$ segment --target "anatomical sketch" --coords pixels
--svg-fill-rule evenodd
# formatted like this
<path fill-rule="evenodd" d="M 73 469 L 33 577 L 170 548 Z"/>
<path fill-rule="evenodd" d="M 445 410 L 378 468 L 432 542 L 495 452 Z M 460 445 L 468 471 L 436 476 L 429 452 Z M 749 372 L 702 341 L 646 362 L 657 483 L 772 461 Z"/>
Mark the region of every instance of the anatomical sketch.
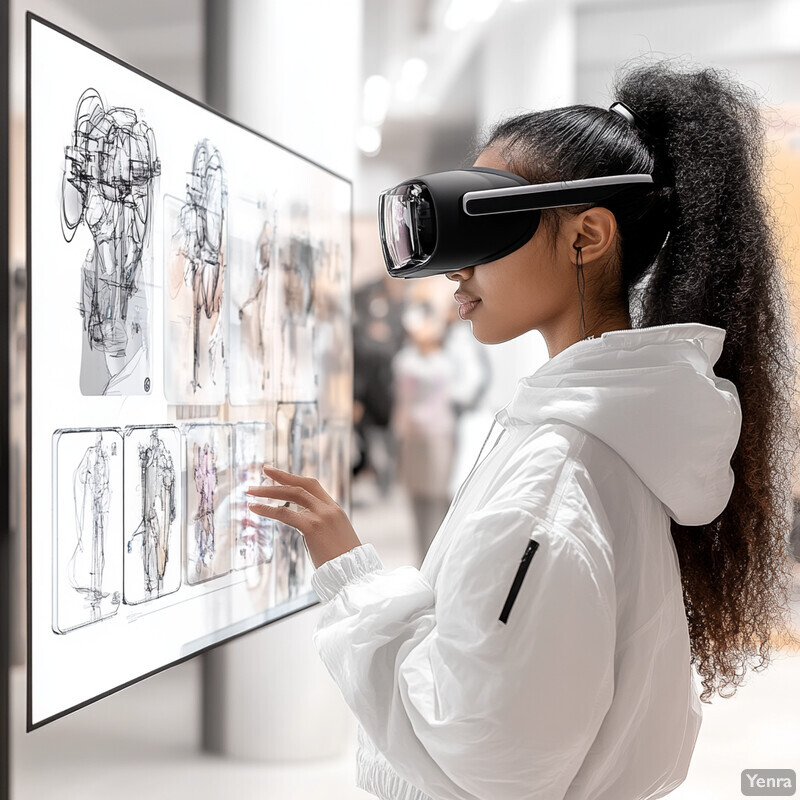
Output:
<path fill-rule="evenodd" d="M 236 219 L 231 219 L 230 233 L 231 247 L 229 272 L 232 309 L 231 318 L 230 399 L 233 404 L 241 405 L 264 402 L 271 372 L 272 352 L 272 324 L 271 313 L 273 303 L 271 269 L 276 260 L 278 224 L 278 213 L 274 195 L 271 203 L 239 200 L 235 207 Z"/>
<path fill-rule="evenodd" d="M 261 484 L 264 480 L 262 465 L 273 463 L 273 425 L 261 422 L 243 422 L 235 424 L 235 466 L 236 480 L 235 511 L 234 568 L 239 569 L 272 561 L 275 548 L 276 524 L 274 520 L 256 514 L 249 510 L 247 493 L 248 486 Z"/>
<path fill-rule="evenodd" d="M 152 260 L 150 237 L 155 180 L 161 170 L 153 131 L 135 110 L 118 106 L 106 108 L 98 92 L 90 88 L 83 92 L 77 104 L 70 144 L 65 147 L 65 164 L 61 192 L 61 225 L 64 238 L 71 243 L 82 222 L 89 228 L 93 242 L 80 269 L 78 309 L 83 321 L 80 390 L 85 395 L 147 395 L 151 390 L 150 369 L 150 306 L 146 291 Z"/>
<path fill-rule="evenodd" d="M 280 401 L 309 400 L 315 398 L 314 331 L 315 270 L 318 247 L 311 239 L 308 216 L 310 211 L 305 203 L 295 203 L 292 208 L 290 217 L 291 228 L 281 251 L 281 269 L 280 276 L 281 296 L 278 308 L 281 316 L 280 341 Z"/>
<path fill-rule="evenodd" d="M 130 604 L 145 602 L 176 591 L 180 587 L 181 577 L 180 562 L 181 496 L 181 483 L 180 432 L 173 426 L 131 427 L 125 430 L 125 501 L 126 535 L 124 559 L 124 602 Z"/>
<path fill-rule="evenodd" d="M 279 403 L 277 409 L 277 468 L 301 475 L 319 477 L 319 443 L 317 403 Z M 281 602 L 311 590 L 310 579 L 313 569 L 303 535 L 293 527 L 278 522 L 278 544 L 276 590 L 276 603 Z M 297 510 L 293 503 L 290 508 Z"/>
<path fill-rule="evenodd" d="M 77 431 L 57 431 L 54 437 L 56 476 L 56 521 L 54 543 L 54 592 L 53 629 L 58 633 L 64 633 L 115 615 L 120 607 L 122 582 L 121 545 L 122 519 L 122 438 L 113 428 Z"/>
<path fill-rule="evenodd" d="M 188 173 L 185 198 L 182 203 L 172 198 L 165 198 L 165 225 L 168 296 L 166 305 L 167 337 L 165 357 L 165 390 L 168 400 L 175 403 L 222 403 L 226 396 L 226 364 L 224 308 L 227 220 L 227 182 L 221 154 L 207 138 L 195 145 L 191 169 Z"/>
<path fill-rule="evenodd" d="M 228 573 L 231 567 L 230 503 L 231 474 L 232 426 L 225 424 L 198 424 L 186 426 L 187 470 L 187 511 L 185 535 L 186 569 L 186 581 L 191 584 L 202 582 Z"/>

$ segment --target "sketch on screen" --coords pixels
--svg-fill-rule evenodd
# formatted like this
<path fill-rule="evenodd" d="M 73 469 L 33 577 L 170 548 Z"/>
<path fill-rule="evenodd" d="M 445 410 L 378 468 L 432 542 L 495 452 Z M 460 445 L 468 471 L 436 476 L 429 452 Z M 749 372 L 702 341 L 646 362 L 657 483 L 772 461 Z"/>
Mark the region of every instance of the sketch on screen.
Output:
<path fill-rule="evenodd" d="M 168 400 L 178 403 L 223 402 L 226 394 L 226 364 L 223 302 L 226 260 L 227 206 L 227 181 L 222 158 L 217 148 L 207 139 L 202 139 L 195 148 L 186 186 L 186 196 L 178 208 L 175 199 L 165 198 L 169 298 L 166 311 L 169 315 L 165 367 L 165 386 Z"/>
<path fill-rule="evenodd" d="M 179 452 L 180 434 L 172 425 L 152 428 L 126 428 L 125 457 L 126 494 L 125 499 L 126 529 L 131 532 L 126 539 L 124 581 L 124 603 L 131 604 L 145 602 L 175 591 L 180 587 L 180 516 L 181 498 L 180 475 L 181 464 Z"/>
<path fill-rule="evenodd" d="M 58 431 L 54 434 L 55 448 L 55 521 L 54 540 L 55 575 L 53 629 L 59 634 L 116 615 L 121 601 L 121 566 L 117 543 L 121 541 L 122 513 L 122 442 L 117 430 L 99 429 L 95 431 Z"/>
<path fill-rule="evenodd" d="M 321 426 L 320 435 L 320 482 L 334 500 L 338 504 L 349 514 L 349 483 L 352 465 L 350 451 L 352 432 L 352 427 L 350 422 L 346 420 L 325 420 Z"/>
<path fill-rule="evenodd" d="M 279 397 L 283 400 L 301 398 L 307 400 L 315 395 L 314 385 L 315 367 L 313 360 L 315 281 L 315 270 L 318 248 L 311 240 L 309 225 L 309 210 L 307 205 L 297 202 L 292 208 L 290 217 L 291 225 L 287 243 L 281 252 L 281 280 L 282 294 L 279 306 L 281 313 L 281 392 Z"/>
<path fill-rule="evenodd" d="M 226 424 L 196 424 L 185 428 L 188 464 L 187 473 L 187 518 L 185 543 L 186 561 L 186 578 L 188 583 L 197 584 L 230 572 L 230 501 L 229 497 L 231 485 L 231 426 Z"/>
<path fill-rule="evenodd" d="M 277 208 L 273 213 L 272 221 L 265 221 L 256 243 L 255 254 L 255 270 L 249 295 L 239 308 L 238 314 L 242 329 L 242 338 L 251 353 L 251 360 L 255 363 L 256 369 L 255 375 L 257 388 L 263 397 L 267 384 L 268 371 L 266 327 L 267 321 L 267 303 L 269 284 L 269 276 L 274 242 L 277 234 Z"/>
<path fill-rule="evenodd" d="M 324 419 L 340 417 L 349 404 L 353 393 L 352 380 L 352 327 L 347 321 L 351 318 L 351 303 L 350 284 L 345 269 L 345 258 L 340 244 L 327 240 L 321 245 L 319 264 L 315 279 L 315 300 L 314 363 L 317 370 L 318 387 L 317 398 L 320 416 Z"/>
<path fill-rule="evenodd" d="M 276 531 L 274 520 L 257 515 L 248 508 L 247 488 L 251 485 L 258 485 L 265 481 L 261 466 L 272 462 L 272 443 L 273 427 L 269 423 L 253 422 L 244 422 L 235 424 L 235 450 L 236 480 L 234 566 L 238 569 L 271 562 L 274 556 Z"/>
<path fill-rule="evenodd" d="M 150 237 L 155 178 L 162 172 L 153 131 L 131 108 L 119 107 L 106 108 L 98 92 L 91 88 L 83 92 L 77 103 L 70 145 L 65 147 L 65 163 L 61 191 L 61 229 L 66 242 L 71 242 L 82 222 L 89 228 L 93 242 L 81 268 L 79 311 L 83 321 L 83 342 L 79 383 L 83 395 L 138 395 L 150 393 L 150 309 L 147 297 L 146 270 L 152 259 Z"/>
<path fill-rule="evenodd" d="M 319 444 L 317 403 L 279 403 L 277 409 L 277 441 L 278 468 L 300 475 L 319 477 Z M 312 573 L 312 566 L 303 535 L 294 528 L 278 521 L 278 546 L 276 592 L 276 602 L 281 602 L 311 590 L 310 578 Z M 297 510 L 295 504 L 289 504 L 292 509 Z"/>

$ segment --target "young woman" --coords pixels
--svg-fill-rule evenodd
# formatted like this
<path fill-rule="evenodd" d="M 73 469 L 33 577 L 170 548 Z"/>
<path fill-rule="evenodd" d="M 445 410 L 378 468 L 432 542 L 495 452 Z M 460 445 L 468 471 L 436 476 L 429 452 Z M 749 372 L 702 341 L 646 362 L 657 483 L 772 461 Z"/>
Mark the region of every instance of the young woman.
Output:
<path fill-rule="evenodd" d="M 280 485 L 253 489 L 253 495 L 298 503 L 300 512 L 253 503 L 254 510 L 298 527 L 316 567 L 312 584 L 325 605 L 314 637 L 317 650 L 359 721 L 358 785 L 386 800 L 631 800 L 664 796 L 684 780 L 701 723 L 701 704 L 716 690 L 739 686 L 751 657 L 767 661 L 775 632 L 788 635 L 790 494 L 799 432 L 794 406 L 795 362 L 777 239 L 763 190 L 763 126 L 751 91 L 714 69 L 682 72 L 660 62 L 632 68 L 617 77 L 612 110 L 581 105 L 520 115 L 497 125 L 481 148 L 474 167 L 516 175 L 524 185 L 618 175 L 653 175 L 651 190 L 568 207 L 544 209 L 534 235 L 498 259 L 448 270 L 477 340 L 497 344 L 536 328 L 546 341 L 551 359 L 519 383 L 511 402 L 496 414 L 501 434 L 461 487 L 421 567 L 385 571 L 373 545 L 361 543 L 345 515 L 314 479 L 264 468 Z M 703 680 L 700 698 L 693 687 L 691 664 Z"/>

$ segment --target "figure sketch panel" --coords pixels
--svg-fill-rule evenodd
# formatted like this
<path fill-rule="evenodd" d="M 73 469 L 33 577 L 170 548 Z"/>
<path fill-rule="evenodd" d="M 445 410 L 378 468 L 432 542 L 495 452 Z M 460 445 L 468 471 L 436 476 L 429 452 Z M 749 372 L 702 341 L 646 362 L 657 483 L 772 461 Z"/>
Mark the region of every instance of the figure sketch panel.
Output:
<path fill-rule="evenodd" d="M 306 202 L 294 202 L 291 207 L 287 229 L 280 237 L 279 256 L 279 289 L 278 306 L 280 318 L 280 335 L 277 341 L 280 380 L 279 400 L 291 402 L 299 400 L 310 401 L 316 399 L 316 366 L 314 362 L 315 294 L 315 275 L 319 253 L 319 244 L 312 236 L 309 221 L 309 208 Z"/>
<path fill-rule="evenodd" d="M 262 471 L 263 464 L 273 464 L 274 430 L 272 424 L 261 422 L 240 422 L 235 425 L 235 459 L 236 471 L 234 568 L 240 570 L 251 566 L 272 563 L 275 551 L 276 525 L 274 520 L 255 514 L 249 510 L 246 493 L 249 486 L 268 482 Z"/>
<path fill-rule="evenodd" d="M 53 438 L 54 450 L 54 499 L 53 630 L 60 634 L 114 616 L 119 609 L 122 593 L 123 467 L 122 438 L 118 431 L 111 429 L 56 431 Z"/>
<path fill-rule="evenodd" d="M 136 427 L 125 428 L 124 461 L 125 495 L 124 602 L 128 604 L 143 603 L 177 591 L 181 583 L 182 472 L 181 463 L 181 438 L 179 430 L 175 426 Z"/>
<path fill-rule="evenodd" d="M 91 232 L 92 244 L 86 253 L 76 283 L 77 309 L 82 319 L 82 348 L 79 383 L 83 395 L 143 395 L 151 391 L 151 303 L 148 299 L 148 284 L 152 284 L 152 248 L 151 237 L 154 185 L 161 169 L 153 130 L 136 110 L 123 106 L 108 106 L 95 89 L 89 88 L 78 99 L 69 143 L 66 147 L 61 193 L 61 229 L 66 242 L 72 242 L 82 224 Z"/>
<path fill-rule="evenodd" d="M 165 359 L 165 393 L 169 402 L 178 404 L 223 403 L 226 397 L 227 367 L 224 302 L 227 250 L 227 177 L 220 152 L 207 138 L 196 144 L 187 177 L 185 198 L 164 197 L 165 279 L 166 295 L 165 302 L 166 326 Z"/>
<path fill-rule="evenodd" d="M 277 260 L 278 210 L 274 198 L 270 201 L 238 199 L 232 209 L 229 237 L 230 244 L 229 275 L 231 305 L 230 322 L 231 357 L 230 362 L 230 402 L 235 405 L 260 404 L 271 398 L 272 351 L 275 269 Z"/>
<path fill-rule="evenodd" d="M 277 451 L 277 468 L 299 475 L 319 477 L 319 439 L 317 403 L 278 403 L 276 415 Z M 277 522 L 278 536 L 276 560 L 276 604 L 313 590 L 310 582 L 313 566 L 302 534 L 293 527 Z M 290 504 L 290 508 L 297 510 L 296 504 Z"/>
<path fill-rule="evenodd" d="M 186 480 L 186 517 L 184 551 L 186 555 L 186 579 L 189 584 L 200 583 L 228 573 L 231 568 L 231 503 L 230 498 L 232 486 L 232 426 L 227 424 L 198 424 L 186 426 L 187 471 Z"/>

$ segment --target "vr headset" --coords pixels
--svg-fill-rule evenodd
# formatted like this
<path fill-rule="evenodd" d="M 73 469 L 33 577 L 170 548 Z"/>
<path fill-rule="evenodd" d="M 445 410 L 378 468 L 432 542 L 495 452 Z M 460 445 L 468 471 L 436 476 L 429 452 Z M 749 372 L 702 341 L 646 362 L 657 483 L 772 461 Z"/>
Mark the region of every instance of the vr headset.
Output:
<path fill-rule="evenodd" d="M 386 268 L 392 277 L 420 278 L 487 263 L 508 255 L 529 241 L 538 228 L 542 209 L 594 203 L 624 191 L 653 189 L 653 177 L 649 174 L 627 174 L 532 185 L 523 178 L 510 172 L 480 167 L 462 169 L 433 173 L 413 178 L 381 193 L 379 197 L 379 230 Z"/>

